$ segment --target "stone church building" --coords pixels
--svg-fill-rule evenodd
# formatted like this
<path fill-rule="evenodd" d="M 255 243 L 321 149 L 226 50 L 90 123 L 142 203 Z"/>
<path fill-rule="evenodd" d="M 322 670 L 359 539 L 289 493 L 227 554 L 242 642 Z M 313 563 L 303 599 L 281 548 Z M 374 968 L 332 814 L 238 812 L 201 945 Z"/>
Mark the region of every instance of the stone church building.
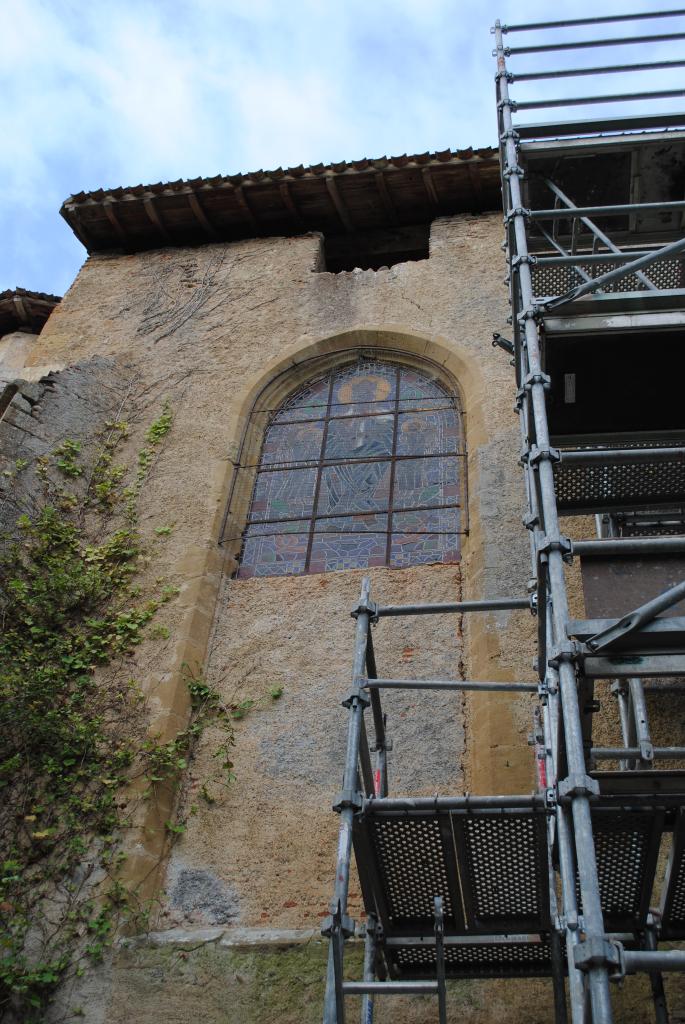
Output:
<path fill-rule="evenodd" d="M 104 190 L 71 196 L 60 212 L 89 254 L 63 298 L 16 290 L 0 295 L 0 442 L 4 459 L 2 527 L 10 529 L 25 485 L 12 466 L 42 460 L 73 440 L 84 459 L 109 423 L 129 421 L 121 461 L 134 467 L 151 422 L 166 408 L 172 421 L 134 496 L 145 553 L 140 570 L 142 588 L 164 587 L 169 595 L 124 666 L 142 693 L 137 725 L 157 744 L 173 744 L 192 719 L 194 695 L 207 686 L 232 713 L 229 753 L 220 721 L 206 724 L 175 779 L 152 787 L 127 824 L 118 878 L 149 910 L 146 927 L 123 929 L 98 965 L 64 983 L 46 1019 L 105 1024 L 186 1024 L 299 1024 L 321 1020 L 328 943 L 320 932 L 331 911 L 339 820 L 331 809 L 343 777 L 355 635 L 354 610 L 365 576 L 380 606 L 512 600 L 479 614 L 388 616 L 373 629 L 380 678 L 524 683 L 518 690 L 392 690 L 382 696 L 389 738 L 388 773 L 390 795 L 529 794 L 542 782 L 534 728 L 536 619 L 530 614 L 530 544 L 525 528 L 515 376 L 508 347 L 492 338 L 509 332 L 499 151 L 485 147 Z M 520 1024 L 553 1019 L 553 992 L 547 980 L 527 976 L 492 982 L 484 974 L 448 988 L 449 1019 L 481 1024 L 508 1017 Z M 389 997 L 376 1003 L 377 1022 L 438 1020 L 434 999 Z M 352 975 L 361 977 L 364 896 L 353 869 L 347 913 L 358 923 L 347 954 Z M 617 992 L 617 1020 L 652 1020 L 646 980 L 626 1004 Z M 569 568 L 569 594 L 578 618 L 584 616 L 578 569 Z M 231 782 L 217 779 L 217 749 L 230 761 Z M 359 1000 L 349 997 L 348 1019 L 357 1019 Z"/>

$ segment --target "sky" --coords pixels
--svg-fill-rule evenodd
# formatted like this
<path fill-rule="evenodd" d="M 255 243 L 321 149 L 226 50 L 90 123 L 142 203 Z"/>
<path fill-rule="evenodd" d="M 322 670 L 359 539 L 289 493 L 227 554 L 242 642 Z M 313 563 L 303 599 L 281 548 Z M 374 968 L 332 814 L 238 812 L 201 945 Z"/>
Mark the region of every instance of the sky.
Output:
<path fill-rule="evenodd" d="M 71 194 L 103 188 L 334 161 L 496 144 L 491 24 L 497 17 L 510 24 L 559 18 L 658 10 L 671 5 L 650 0 L 578 0 L 553 4 L 543 0 L 306 0 L 0 0 L 0 290 L 17 286 L 57 294 L 66 292 L 86 254 L 59 214 L 60 203 Z M 645 59 L 643 46 L 635 46 L 515 58 L 521 68 L 549 67 L 551 60 L 574 66 Z M 596 77 L 517 86 L 517 98 L 582 95 L 598 89 Z M 606 37 L 685 30 L 685 18 L 605 27 Z M 651 77 L 650 88 L 682 87 L 683 68 Z M 654 44 L 649 59 L 682 57 L 682 43 Z M 605 75 L 605 92 L 633 91 L 644 83 Z M 597 29 L 558 29 L 559 40 L 597 35 Z M 566 107 L 562 112 L 546 111 L 531 120 L 575 115 Z M 680 101 L 665 100 L 660 109 L 681 109 Z M 510 45 L 524 42 L 511 34 Z"/>

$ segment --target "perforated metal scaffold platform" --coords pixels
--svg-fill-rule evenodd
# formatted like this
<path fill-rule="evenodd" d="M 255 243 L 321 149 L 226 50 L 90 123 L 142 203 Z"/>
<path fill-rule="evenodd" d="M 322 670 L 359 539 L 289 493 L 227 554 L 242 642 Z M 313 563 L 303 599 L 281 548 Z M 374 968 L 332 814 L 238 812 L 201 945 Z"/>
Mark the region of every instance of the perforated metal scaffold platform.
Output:
<path fill-rule="evenodd" d="M 685 678 L 685 339 L 684 217 L 685 112 L 635 113 L 635 106 L 683 97 L 685 90 L 662 80 L 685 60 L 660 48 L 685 40 L 685 20 L 660 33 L 661 19 L 685 19 L 684 10 L 495 27 L 496 84 L 512 341 L 495 334 L 493 342 L 513 357 L 531 557 L 530 581 L 521 581 L 521 596 L 437 605 L 378 606 L 365 583 L 354 615 L 356 630 L 343 787 L 333 806 L 341 818 L 332 911 L 322 930 L 330 939 L 324 1022 L 344 1024 L 348 995 L 362 995 L 362 1023 L 371 1024 L 376 995 L 405 993 L 435 996 L 440 1024 L 446 1024 L 449 979 L 550 977 L 556 1024 L 612 1024 L 611 984 L 639 972 L 648 974 L 657 1024 L 670 1021 L 662 972 L 685 971 L 685 831 L 685 735 L 675 716 L 670 746 L 655 744 L 649 710 Z M 537 692 L 534 730 L 538 788 L 529 795 L 388 796 L 387 775 L 388 740 L 381 690 L 411 688 L 428 700 L 433 690 Z M 524 682 L 379 679 L 371 628 L 389 616 L 485 613 L 506 609 L 538 616 L 537 679 Z M 521 83 L 634 74 L 657 76 L 654 86 L 636 91 L 512 100 L 509 88 Z M 580 67 L 565 66 L 568 51 L 641 45 L 639 60 Z M 609 685 L 616 712 L 616 746 L 601 746 L 594 735 L 595 687 Z M 582 569 L 586 619 L 571 619 L 566 590 L 566 567 L 578 559 Z M 577 106 L 587 109 L 580 120 L 514 124 L 517 111 Z M 344 942 L 355 935 L 365 936 L 363 979 L 345 980 Z M 363 929 L 346 914 L 352 855 L 357 864 L 366 915 Z M 592 516 L 596 536 L 573 541 L 562 532 L 563 516 Z M 512 71 L 508 61 L 527 54 L 548 54 L 555 67 Z M 602 36 L 566 40 L 558 32 L 594 27 Z M 528 33 L 523 46 L 505 46 L 509 33 Z M 618 35 L 625 21 L 645 30 L 628 37 Z"/>

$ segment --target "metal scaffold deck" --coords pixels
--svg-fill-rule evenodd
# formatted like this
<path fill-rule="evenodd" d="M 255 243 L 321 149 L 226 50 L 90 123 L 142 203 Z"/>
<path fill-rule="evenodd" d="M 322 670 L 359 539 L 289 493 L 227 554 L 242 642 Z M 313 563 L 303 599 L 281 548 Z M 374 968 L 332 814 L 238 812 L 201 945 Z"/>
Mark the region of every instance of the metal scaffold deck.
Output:
<path fill-rule="evenodd" d="M 531 561 L 528 596 L 437 605 L 376 605 L 365 579 L 358 607 L 351 688 L 344 702 L 349 714 L 344 782 L 334 806 L 341 820 L 333 901 L 322 932 L 330 938 L 324 1023 L 344 1024 L 346 996 L 362 995 L 362 1024 L 371 1024 L 378 994 L 435 995 L 439 1022 L 446 1023 L 448 979 L 551 977 L 556 1024 L 611 1024 L 611 984 L 637 972 L 649 975 L 656 1024 L 670 1021 L 662 973 L 685 969 L 685 884 L 685 734 L 676 719 L 670 745 L 659 745 L 649 717 L 654 703 L 668 701 L 685 672 L 685 409 L 681 398 L 685 364 L 685 112 L 634 114 L 632 105 L 685 96 L 685 89 L 640 87 L 640 91 L 514 101 L 513 84 L 580 77 L 665 75 L 685 61 L 661 56 L 663 47 L 685 38 L 683 30 L 611 37 L 616 24 L 685 17 L 681 10 L 495 27 L 496 84 L 512 341 L 495 334 L 494 342 L 514 358 Z M 418 691 L 457 690 L 537 693 L 534 734 L 539 787 L 530 795 L 391 797 L 388 791 L 388 736 L 380 692 L 402 687 Z M 378 676 L 371 627 L 392 615 L 482 614 L 517 609 L 537 615 L 537 680 L 526 682 L 386 679 Z M 366 916 L 363 979 L 348 981 L 344 968 L 345 941 L 358 932 L 347 911 L 352 856 L 357 866 Z M 630 112 L 540 124 L 514 124 L 514 115 L 526 109 L 604 105 Z M 640 44 L 640 61 L 566 68 L 560 52 Z M 599 687 L 610 688 L 620 741 L 603 746 L 593 733 Z M 571 618 L 567 593 L 567 568 L 580 562 L 586 619 Z M 508 60 L 526 54 L 552 54 L 556 68 L 511 72 Z M 571 515 L 592 528 L 596 536 L 573 541 L 562 530 L 563 517 Z M 557 42 L 559 30 L 596 26 L 610 36 Z M 509 33 L 530 33 L 529 45 L 505 47 Z"/>

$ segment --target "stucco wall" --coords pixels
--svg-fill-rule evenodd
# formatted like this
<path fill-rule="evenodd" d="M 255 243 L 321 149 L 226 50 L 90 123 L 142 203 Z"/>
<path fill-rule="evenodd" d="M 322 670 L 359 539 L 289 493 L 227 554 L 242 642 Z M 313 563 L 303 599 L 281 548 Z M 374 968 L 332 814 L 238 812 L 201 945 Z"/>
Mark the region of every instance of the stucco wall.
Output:
<path fill-rule="evenodd" d="M 348 613 L 363 574 L 355 572 L 288 580 L 232 581 L 234 546 L 218 546 L 229 498 L 229 536 L 239 530 L 251 480 L 239 467 L 255 457 L 266 409 L 322 366 L 359 350 L 415 362 L 456 383 L 464 413 L 468 458 L 469 529 L 460 566 L 373 572 L 373 586 L 385 602 L 523 594 L 528 574 L 527 539 L 520 523 L 522 492 L 517 468 L 518 430 L 513 408 L 513 373 L 506 355 L 489 344 L 507 316 L 499 215 L 444 218 L 432 226 L 430 259 L 375 272 L 318 273 L 320 238 L 309 236 L 90 258 L 29 352 L 29 366 L 78 364 L 85 371 L 95 355 L 111 358 L 137 407 L 155 412 L 168 396 L 175 423 L 141 497 L 141 524 L 153 540 L 158 525 L 173 526 L 146 571 L 180 587 L 179 599 L 162 610 L 171 637 L 137 651 L 135 668 L 150 697 L 154 735 L 172 738 L 188 711 L 182 664 L 203 672 L 228 695 L 262 696 L 273 685 L 284 685 L 280 701 L 259 707 L 237 725 L 234 759 L 237 781 L 213 806 L 200 806 L 193 794 L 202 783 L 212 737 L 197 751 L 183 795 L 189 828 L 166 864 L 165 829 L 171 795 L 162 793 L 132 834 L 126 871 L 150 895 L 167 886 L 160 926 L 200 927 L 220 915 L 222 928 L 311 929 L 324 911 L 335 860 L 335 817 L 329 809 L 343 769 L 344 718 L 339 703 L 349 679 L 352 635 Z M 396 742 L 389 769 L 393 790 L 530 791 L 533 762 L 524 737 L 530 726 L 530 701 L 482 695 L 477 698 L 392 698 L 391 730 Z M 379 650 L 387 673 L 531 679 L 533 623 L 526 612 L 512 612 L 463 621 L 422 619 L 378 627 Z M 96 1020 L 119 1020 L 116 980 Z"/>

